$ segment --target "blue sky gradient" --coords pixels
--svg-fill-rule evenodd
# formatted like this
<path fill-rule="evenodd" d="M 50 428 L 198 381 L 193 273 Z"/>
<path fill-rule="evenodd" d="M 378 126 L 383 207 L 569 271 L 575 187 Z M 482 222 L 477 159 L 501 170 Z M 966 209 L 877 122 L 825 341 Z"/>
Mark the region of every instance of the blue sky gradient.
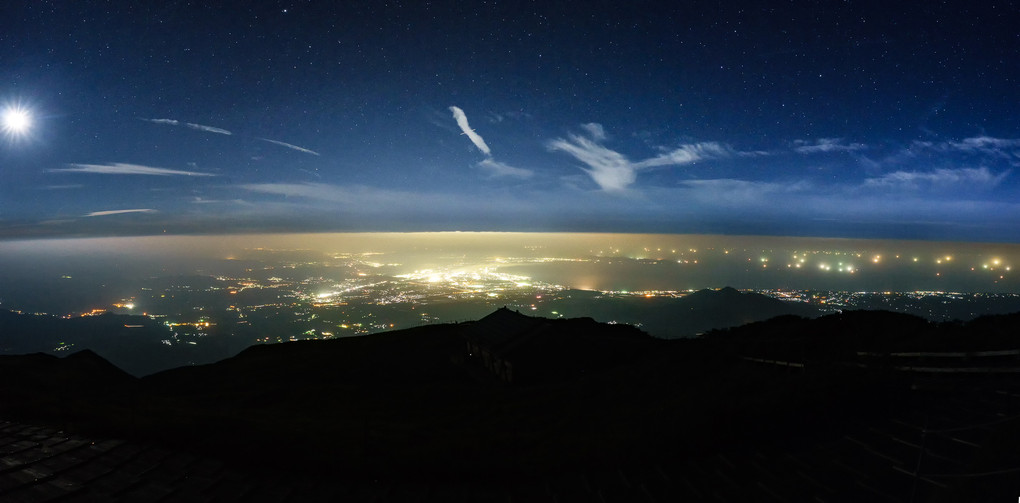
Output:
<path fill-rule="evenodd" d="M 21 133 L 6 129 L 0 148 L 0 237 L 324 231 L 499 230 L 748 234 L 1020 242 L 1020 58 L 1019 10 L 1014 2 L 904 2 L 789 2 L 778 8 L 739 2 L 466 2 L 260 2 L 258 6 L 120 2 L 21 2 L 6 9 L 0 34 L 0 103 L 30 112 L 33 124 Z"/>

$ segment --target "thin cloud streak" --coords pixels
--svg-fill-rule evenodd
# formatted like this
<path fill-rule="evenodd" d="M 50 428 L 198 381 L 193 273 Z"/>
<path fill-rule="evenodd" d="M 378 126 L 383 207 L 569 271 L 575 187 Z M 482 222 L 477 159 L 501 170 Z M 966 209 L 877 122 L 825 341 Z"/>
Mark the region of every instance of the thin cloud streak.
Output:
<path fill-rule="evenodd" d="M 375 193 L 375 189 L 364 187 L 350 187 L 319 183 L 258 183 L 254 184 L 245 184 L 238 186 L 244 190 L 259 193 L 283 196 L 289 198 L 317 200 L 338 203 L 348 203 L 356 199 L 358 195 L 366 193 Z"/>
<path fill-rule="evenodd" d="M 506 212 L 495 208 L 530 208 L 513 199 L 496 199 L 478 194 L 454 194 L 413 190 L 396 190 L 360 185 L 340 185 L 320 183 L 261 183 L 239 185 L 240 189 L 259 194 L 283 196 L 288 204 L 299 211 L 303 208 L 310 211 L 326 211 L 333 214 L 356 215 L 366 215 L 370 218 L 393 218 L 404 219 L 430 212 L 440 218 L 456 215 L 474 216 L 491 211 Z M 261 207 L 275 202 L 262 200 L 257 204 Z"/>
<path fill-rule="evenodd" d="M 202 131 L 220 134 L 227 135 L 232 135 L 232 132 L 224 129 L 210 126 L 203 125 L 192 123 L 185 123 L 186 126 L 190 128 Z"/>
<path fill-rule="evenodd" d="M 931 150 L 939 152 L 955 152 L 965 154 L 981 155 L 1006 160 L 1015 165 L 1020 165 L 1020 139 L 998 138 L 987 136 L 978 136 L 955 141 L 938 142 L 916 141 L 911 144 L 912 148 L 923 150 Z"/>
<path fill-rule="evenodd" d="M 135 209 L 113 210 L 97 211 L 89 213 L 82 217 L 91 217 L 106 216 L 123 214 L 134 213 L 155 213 L 158 211 L 154 209 L 149 209 Z"/>
<path fill-rule="evenodd" d="M 226 135 L 232 135 L 233 133 L 228 130 L 216 127 L 193 123 L 183 122 L 173 119 L 157 119 L 141 118 L 140 120 L 152 123 L 170 125 L 175 126 L 179 126 L 183 125 L 189 128 L 201 131 Z"/>
<path fill-rule="evenodd" d="M 225 200 L 215 199 L 206 199 L 199 196 L 195 196 L 191 201 L 192 204 L 231 204 L 248 205 L 252 204 L 240 199 Z"/>
<path fill-rule="evenodd" d="M 534 173 L 530 170 L 521 168 L 514 167 L 490 158 L 486 158 L 478 163 L 478 166 L 494 177 L 512 177 L 526 179 L 532 177 Z"/>
<path fill-rule="evenodd" d="M 814 192 L 816 188 L 809 182 L 803 180 L 785 183 L 746 180 L 727 178 L 684 180 L 678 189 L 665 189 L 665 193 L 671 193 L 686 204 L 695 204 L 705 208 L 749 208 L 748 212 L 757 213 L 766 212 L 777 196 L 785 198 Z"/>
<path fill-rule="evenodd" d="M 491 156 L 491 150 L 485 142 L 483 138 L 474 131 L 469 125 L 468 120 L 463 110 L 455 106 L 450 106 L 449 109 L 452 113 L 455 120 L 462 131 L 462 134 L 466 135 L 477 148 L 487 156 Z"/>
<path fill-rule="evenodd" d="M 423 200 L 428 199 L 438 202 L 447 196 L 433 195 L 411 191 L 398 191 L 358 185 L 347 186 L 319 183 L 259 183 L 239 185 L 241 189 L 259 193 L 283 196 L 289 198 L 323 201 L 361 208 L 376 207 L 387 207 L 393 205 L 415 206 Z"/>
<path fill-rule="evenodd" d="M 799 181 L 792 183 L 784 183 L 757 181 L 727 178 L 718 178 L 716 179 L 709 179 L 687 180 L 679 183 L 683 186 L 699 190 L 709 190 L 716 193 L 738 191 L 745 192 L 752 191 L 759 194 L 778 192 L 788 192 L 807 191 L 813 187 L 808 181 Z"/>
<path fill-rule="evenodd" d="M 178 170 L 123 163 L 99 164 L 68 164 L 71 168 L 55 169 L 51 169 L 50 172 L 83 173 L 121 175 L 173 176 L 188 176 L 205 177 L 218 176 L 210 173 L 208 173 Z"/>
<path fill-rule="evenodd" d="M 301 152 L 317 156 L 322 155 L 312 150 L 295 145 L 275 140 L 264 138 L 259 138 L 260 140 L 281 146 Z"/>
<path fill-rule="evenodd" d="M 839 138 L 822 138 L 812 142 L 805 140 L 796 140 L 794 151 L 805 154 L 840 152 L 849 152 L 861 150 L 866 148 L 865 144 L 855 143 L 845 143 Z"/>
<path fill-rule="evenodd" d="M 909 171 L 897 171 L 877 177 L 865 179 L 864 186 L 870 188 L 887 188 L 917 190 L 924 187 L 945 188 L 954 188 L 964 184 L 968 188 L 990 188 L 1000 184 L 1009 174 L 1009 170 L 995 175 L 986 167 L 979 168 L 947 169 L 937 169 L 929 172 Z"/>
<path fill-rule="evenodd" d="M 635 163 L 635 167 L 640 168 L 687 164 L 696 162 L 703 159 L 725 157 L 731 155 L 731 150 L 715 142 L 702 142 L 704 143 L 689 144 L 646 160 Z"/>
<path fill-rule="evenodd" d="M 958 150 L 971 151 L 994 152 L 999 152 L 1003 149 L 1016 149 L 1020 148 L 1020 139 L 1008 139 L 985 136 L 967 138 L 956 142 L 947 142 L 947 145 Z"/>

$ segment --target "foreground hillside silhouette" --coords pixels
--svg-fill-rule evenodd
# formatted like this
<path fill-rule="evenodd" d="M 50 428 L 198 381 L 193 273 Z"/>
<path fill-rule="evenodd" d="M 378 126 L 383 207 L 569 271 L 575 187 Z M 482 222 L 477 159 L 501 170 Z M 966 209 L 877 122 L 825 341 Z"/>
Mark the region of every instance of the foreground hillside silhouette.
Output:
<path fill-rule="evenodd" d="M 270 317 L 251 324 L 238 324 L 226 332 L 200 338 L 195 345 L 171 336 L 164 319 L 140 315 L 105 313 L 98 315 L 67 317 L 0 310 L 0 354 L 23 354 L 40 352 L 61 355 L 84 349 L 91 349 L 130 374 L 142 376 L 181 366 L 210 363 L 235 355 L 256 340 L 294 330 L 283 317 Z M 680 298 L 655 298 L 617 299 L 613 302 L 597 302 L 592 292 L 574 291 L 563 304 L 570 311 L 604 320 L 644 320 L 643 330 L 662 338 L 690 337 L 714 329 L 732 327 L 781 315 L 817 316 L 821 312 L 806 304 L 784 302 L 759 294 L 725 288 L 717 290 L 705 289 Z M 189 283 L 209 282 L 209 278 L 188 278 Z"/>
<path fill-rule="evenodd" d="M 138 379 L 87 351 L 61 359 L 46 355 L 0 356 L 0 418 L 10 421 L 0 428 L 0 495 L 45 495 L 73 501 L 144 494 L 149 501 L 209 498 L 228 480 L 242 488 L 219 499 L 287 501 L 308 492 L 340 499 L 374 501 L 672 501 L 677 500 L 774 501 L 907 501 L 1010 500 L 1020 492 L 1020 342 L 1015 331 L 1020 315 L 981 318 L 968 323 L 935 325 L 913 316 L 883 312 L 849 312 L 812 319 L 786 316 L 685 340 L 657 340 L 629 326 L 600 324 L 589 319 L 547 320 L 501 309 L 476 322 L 430 326 L 354 338 L 256 346 L 215 364 L 174 369 Z"/>

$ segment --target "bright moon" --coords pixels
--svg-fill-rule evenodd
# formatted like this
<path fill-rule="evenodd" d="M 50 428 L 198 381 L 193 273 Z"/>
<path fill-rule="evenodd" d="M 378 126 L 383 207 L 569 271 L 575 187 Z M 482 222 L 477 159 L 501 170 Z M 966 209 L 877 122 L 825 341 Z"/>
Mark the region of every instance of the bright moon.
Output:
<path fill-rule="evenodd" d="M 27 133 L 32 124 L 31 116 L 28 111 L 20 108 L 8 108 L 3 112 L 2 121 L 2 126 L 4 131 L 7 135 L 12 137 L 21 136 Z"/>

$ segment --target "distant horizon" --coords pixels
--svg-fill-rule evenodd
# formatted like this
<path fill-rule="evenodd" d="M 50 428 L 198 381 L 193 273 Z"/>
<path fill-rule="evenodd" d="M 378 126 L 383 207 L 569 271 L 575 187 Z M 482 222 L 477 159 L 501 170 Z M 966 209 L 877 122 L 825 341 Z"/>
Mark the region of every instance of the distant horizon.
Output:
<path fill-rule="evenodd" d="M 711 233 L 666 233 L 599 231 L 542 231 L 470 230 L 421 230 L 397 231 L 380 230 L 302 231 L 273 230 L 264 232 L 239 230 L 235 232 L 156 233 L 136 234 L 70 235 L 57 234 L 37 236 L 0 236 L 0 249 L 9 244 L 43 243 L 63 241 L 121 240 L 192 239 L 200 240 L 222 238 L 232 241 L 240 240 L 293 237 L 322 238 L 344 236 L 405 236 L 553 236 L 562 235 L 585 236 L 625 236 L 632 237 L 653 236 L 679 238 L 717 239 L 725 241 L 734 240 L 782 240 L 805 241 L 829 241 L 847 243 L 881 242 L 926 245 L 941 245 L 954 244 L 972 246 L 1020 246 L 1020 241 L 906 238 L 864 237 L 828 235 L 733 234 Z"/>
<path fill-rule="evenodd" d="M 307 264 L 311 269 L 306 274 L 343 280 L 350 269 L 318 268 L 336 254 L 370 274 L 385 278 L 416 273 L 421 270 L 506 273 L 546 284 L 591 291 L 695 290 L 705 288 L 771 289 L 847 291 L 944 291 L 982 293 L 1020 293 L 1020 244 L 915 240 L 683 234 L 508 232 L 482 231 L 446 231 L 440 232 L 276 233 L 266 234 L 124 236 L 0 240 L 0 259 L 7 265 L 0 273 L 0 306 L 16 305 L 19 298 L 61 297 L 75 304 L 88 303 L 96 289 L 134 291 L 148 278 L 182 275 L 217 276 L 242 276 L 289 264 Z"/>
<path fill-rule="evenodd" d="M 731 215 L 722 221 L 713 217 L 674 220 L 659 218 L 642 220 L 634 216 L 601 214 L 595 209 L 591 215 L 555 215 L 536 219 L 528 217 L 515 221 L 513 212 L 497 217 L 488 208 L 483 215 L 490 223 L 454 222 L 446 226 L 409 214 L 382 218 L 389 221 L 384 225 L 374 225 L 369 222 L 357 225 L 335 226 L 330 223 L 337 215 L 325 209 L 308 209 L 309 213 L 293 218 L 278 215 L 255 218 L 242 217 L 227 221 L 205 217 L 195 218 L 183 215 L 165 220 L 154 211 L 126 210 L 103 212 L 105 216 L 128 220 L 112 227 L 105 218 L 57 220 L 37 223 L 0 219 L 0 242 L 40 239 L 176 236 L 219 236 L 291 234 L 533 233 L 705 235 L 720 236 L 866 240 L 892 240 L 938 242 L 1009 243 L 1020 244 L 1020 229 L 1005 220 L 973 223 L 921 221 L 839 221 L 832 219 L 797 220 L 785 223 L 757 221 L 750 217 Z M 478 218 L 474 211 L 465 209 L 463 215 L 454 219 Z"/>
<path fill-rule="evenodd" d="M 256 238 L 294 236 L 316 237 L 337 236 L 396 236 L 475 235 L 540 236 L 563 235 L 594 236 L 653 236 L 715 238 L 726 240 L 759 239 L 794 240 L 828 240 L 848 242 L 859 242 L 877 241 L 936 244 L 951 243 L 974 245 L 1020 245 L 1020 241 L 1009 241 L 923 238 L 877 237 L 812 234 L 728 233 L 694 232 L 660 232 L 597 230 L 518 230 L 482 229 L 401 230 L 277 230 L 257 231 L 241 229 L 234 231 L 185 232 L 175 233 L 165 232 L 82 235 L 78 234 L 53 234 L 30 236 L 0 236 L 0 244 L 20 242 L 41 242 L 67 240 L 139 239 L 168 238 L 199 239 L 220 237 L 231 238 Z"/>
<path fill-rule="evenodd" d="M 375 229 L 332 230 L 275 229 L 261 230 L 240 229 L 231 231 L 157 232 L 136 233 L 74 234 L 0 235 L 0 245 L 7 243 L 72 240 L 133 239 L 169 238 L 212 238 L 219 237 L 236 238 L 278 236 L 395 235 L 482 235 L 487 234 L 500 235 L 556 235 L 561 234 L 584 235 L 663 236 L 692 236 L 728 239 L 768 239 L 866 241 L 882 241 L 912 243 L 945 244 L 952 243 L 974 245 L 1020 245 L 1020 240 L 993 240 L 910 237 L 876 237 L 849 235 L 744 233 L 682 232 L 662 232 L 595 230 L 546 230 L 454 229 L 427 230 L 423 229 L 397 230 Z"/>

